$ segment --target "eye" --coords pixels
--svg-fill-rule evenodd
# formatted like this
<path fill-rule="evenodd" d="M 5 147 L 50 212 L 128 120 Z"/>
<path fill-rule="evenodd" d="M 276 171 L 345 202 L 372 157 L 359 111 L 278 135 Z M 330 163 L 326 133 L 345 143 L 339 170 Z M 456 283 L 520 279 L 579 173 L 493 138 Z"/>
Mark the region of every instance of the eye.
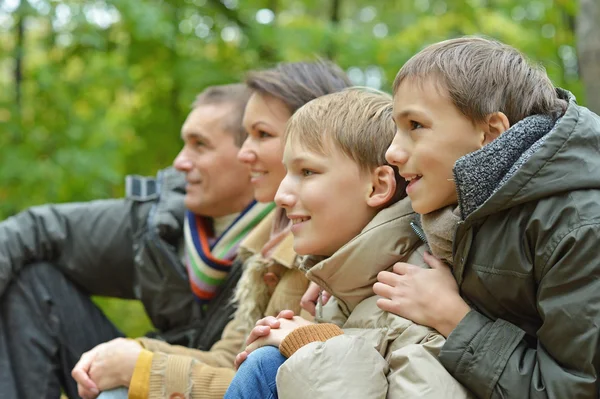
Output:
<path fill-rule="evenodd" d="M 311 170 L 307 169 L 302 169 L 301 172 L 301 174 L 305 177 L 311 176 L 315 174 L 315 172 Z"/>
<path fill-rule="evenodd" d="M 258 130 L 258 137 L 262 139 L 269 138 L 273 137 L 273 135 L 263 130 Z"/>
<path fill-rule="evenodd" d="M 409 121 L 411 130 L 417 130 L 423 128 L 423 127 L 419 122 L 412 120 Z"/>
<path fill-rule="evenodd" d="M 206 147 L 206 143 L 204 141 L 200 140 L 197 140 L 193 142 L 193 146 L 197 149 Z"/>

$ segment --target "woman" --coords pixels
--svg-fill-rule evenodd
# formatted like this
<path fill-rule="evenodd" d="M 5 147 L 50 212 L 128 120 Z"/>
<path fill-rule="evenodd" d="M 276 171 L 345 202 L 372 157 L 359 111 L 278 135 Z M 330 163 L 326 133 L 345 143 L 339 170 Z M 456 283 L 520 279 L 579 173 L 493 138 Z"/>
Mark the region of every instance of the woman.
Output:
<path fill-rule="evenodd" d="M 281 310 L 290 309 L 300 312 L 300 299 L 306 290 L 308 282 L 302 273 L 295 268 L 296 255 L 293 251 L 290 223 L 280 208 L 276 208 L 248 236 L 240 246 L 240 251 L 247 251 L 253 254 L 246 262 L 244 272 L 236 291 L 235 300 L 238 304 L 238 309 L 233 319 L 224 330 L 222 337 L 209 351 L 201 351 L 167 344 L 163 342 L 141 337 L 136 341 L 145 348 L 138 357 L 128 389 L 108 391 L 100 395 L 101 399 L 116 398 L 159 398 L 188 393 L 192 398 L 222 398 L 235 372 L 233 365 L 235 357 L 245 346 L 245 338 L 257 320 L 269 315 L 276 316 Z M 246 83 L 253 93 L 247 105 L 244 117 L 244 126 L 248 132 L 248 136 L 238 155 L 239 160 L 248 165 L 256 199 L 261 202 L 272 202 L 279 185 L 285 174 L 285 170 L 281 161 L 283 150 L 281 140 L 286 122 L 298 108 L 315 98 L 350 87 L 350 83 L 343 71 L 332 63 L 320 61 L 281 64 L 270 70 L 251 72 L 247 75 Z"/>

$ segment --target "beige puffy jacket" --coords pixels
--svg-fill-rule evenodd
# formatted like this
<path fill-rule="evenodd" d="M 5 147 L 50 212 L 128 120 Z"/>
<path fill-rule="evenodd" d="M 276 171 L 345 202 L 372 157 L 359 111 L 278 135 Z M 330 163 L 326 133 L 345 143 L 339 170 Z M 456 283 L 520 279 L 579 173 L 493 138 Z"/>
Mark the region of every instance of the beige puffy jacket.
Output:
<path fill-rule="evenodd" d="M 326 305 L 318 308 L 315 320 L 321 323 L 332 323 L 342 328 L 337 335 L 322 342 L 324 336 L 333 336 L 331 324 L 302 327 L 290 334 L 281 345 L 282 353 L 292 356 L 280 367 L 277 377 L 278 394 L 281 399 L 320 398 L 368 399 L 373 398 L 468 398 L 470 394 L 443 367 L 436 357 L 445 341 L 444 337 L 436 331 L 379 309 L 372 288 L 380 271 L 389 270 L 395 262 L 402 261 L 424 266 L 423 257 L 424 247 L 410 227 L 414 214 L 409 200 L 405 199 L 379 212 L 360 234 L 330 257 L 324 260 L 311 257 L 304 259 L 303 267 L 308 269 L 307 277 L 334 295 Z M 321 326 L 322 332 L 314 331 Z"/>

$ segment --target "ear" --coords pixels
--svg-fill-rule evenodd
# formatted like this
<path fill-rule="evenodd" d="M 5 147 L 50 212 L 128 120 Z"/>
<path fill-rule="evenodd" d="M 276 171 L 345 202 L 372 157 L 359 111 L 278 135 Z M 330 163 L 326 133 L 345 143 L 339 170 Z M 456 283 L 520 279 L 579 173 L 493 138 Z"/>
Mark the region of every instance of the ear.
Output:
<path fill-rule="evenodd" d="M 394 197 L 396 190 L 396 181 L 394 171 L 390 165 L 384 165 L 376 168 L 371 174 L 371 188 L 370 193 L 367 199 L 367 205 L 373 208 L 378 208 L 387 204 Z"/>
<path fill-rule="evenodd" d="M 497 138 L 503 133 L 510 128 L 510 124 L 508 119 L 504 113 L 500 112 L 495 112 L 487 116 L 483 127 L 484 133 L 482 141 L 482 146 L 488 144 Z"/>

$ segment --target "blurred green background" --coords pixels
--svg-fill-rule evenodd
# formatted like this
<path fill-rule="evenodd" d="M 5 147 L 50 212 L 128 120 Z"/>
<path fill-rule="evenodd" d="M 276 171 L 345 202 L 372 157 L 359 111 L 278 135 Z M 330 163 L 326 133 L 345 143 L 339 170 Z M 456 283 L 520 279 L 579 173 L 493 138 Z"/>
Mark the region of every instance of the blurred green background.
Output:
<path fill-rule="evenodd" d="M 171 163 L 180 146 L 179 129 L 196 94 L 209 85 L 239 81 L 246 70 L 271 66 L 279 61 L 294 61 L 324 57 L 334 60 L 346 70 L 354 83 L 389 90 L 395 74 L 406 59 L 429 43 L 464 34 L 486 34 L 513 45 L 544 65 L 555 84 L 571 90 L 584 105 L 586 101 L 577 48 L 577 31 L 580 3 L 566 0 L 409 0 L 405 1 L 375 0 L 173 0 L 169 1 L 149 0 L 0 0 L 0 221 L 30 205 L 52 202 L 77 201 L 122 196 L 124 176 L 129 173 L 150 174 Z M 150 327 L 138 303 L 96 298 L 109 315 L 128 335 L 141 335 Z"/>

